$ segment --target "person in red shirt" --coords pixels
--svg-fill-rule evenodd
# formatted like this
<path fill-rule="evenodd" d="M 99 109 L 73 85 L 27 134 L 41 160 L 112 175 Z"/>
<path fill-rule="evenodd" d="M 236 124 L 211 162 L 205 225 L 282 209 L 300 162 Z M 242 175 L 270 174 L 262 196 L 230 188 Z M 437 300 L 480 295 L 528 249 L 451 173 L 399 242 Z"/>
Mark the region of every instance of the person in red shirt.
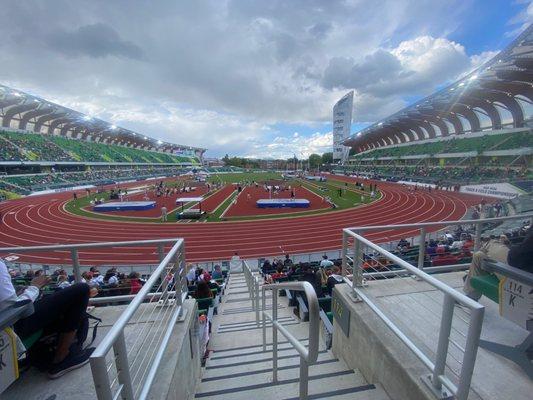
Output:
<path fill-rule="evenodd" d="M 143 286 L 141 280 L 140 281 L 140 276 L 138 272 L 132 272 L 129 274 L 130 286 L 130 295 L 134 295 L 138 293 L 142 287 Z"/>

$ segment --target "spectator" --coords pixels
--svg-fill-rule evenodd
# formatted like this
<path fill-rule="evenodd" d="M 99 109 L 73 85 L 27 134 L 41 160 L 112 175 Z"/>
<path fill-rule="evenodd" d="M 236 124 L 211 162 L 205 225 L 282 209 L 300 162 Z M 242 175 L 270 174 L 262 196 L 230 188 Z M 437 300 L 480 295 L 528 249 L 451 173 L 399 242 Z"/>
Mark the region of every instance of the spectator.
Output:
<path fill-rule="evenodd" d="M 0 310 L 8 307 L 18 301 L 27 300 L 34 302 L 34 313 L 27 317 L 19 320 L 14 327 L 15 332 L 19 337 L 26 338 L 42 330 L 49 334 L 58 333 L 58 341 L 48 373 L 49 378 L 55 379 L 74 369 L 79 368 L 87 363 L 94 348 L 88 348 L 80 350 L 77 346 L 71 346 L 75 340 L 77 331 L 80 327 L 87 308 L 89 297 L 89 285 L 80 283 L 53 293 L 38 300 L 40 290 L 50 282 L 50 278 L 43 275 L 33 278 L 29 286 L 18 297 L 13 286 L 5 263 L 0 259 Z"/>
<path fill-rule="evenodd" d="M 343 278 L 340 274 L 340 271 L 341 272 L 339 267 L 335 265 L 332 270 L 332 273 L 328 276 L 326 285 L 327 287 L 327 292 L 331 297 L 332 295 L 333 289 L 335 285 L 343 282 Z"/>
<path fill-rule="evenodd" d="M 195 298 L 198 299 L 209 298 L 213 298 L 213 294 L 207 282 L 206 282 L 202 280 L 198 282 L 196 290 Z"/>
<path fill-rule="evenodd" d="M 235 252 L 230 261 L 230 271 L 233 272 L 240 271 L 242 268 L 242 263 L 240 258 L 237 252 Z"/>
<path fill-rule="evenodd" d="M 128 277 L 130 285 L 130 295 L 134 295 L 138 293 L 142 287 L 143 285 L 142 281 L 140 279 L 140 274 L 134 271 L 130 273 Z"/>
<path fill-rule="evenodd" d="M 286 253 L 285 258 L 283 263 L 284 267 L 288 269 L 293 263 L 293 261 L 291 259 L 289 254 L 287 254 Z"/>
<path fill-rule="evenodd" d="M 119 283 L 119 280 L 117 276 L 117 272 L 115 268 L 112 268 L 107 271 L 105 276 L 104 277 L 104 284 L 110 287 L 117 287 Z"/>
<path fill-rule="evenodd" d="M 189 285 L 192 285 L 196 281 L 197 275 L 196 273 L 197 267 L 194 265 L 189 264 L 188 267 L 189 268 L 187 273 L 186 276 L 187 281 Z"/>
<path fill-rule="evenodd" d="M 217 265 L 214 266 L 214 269 L 212 275 L 212 279 L 216 279 L 215 280 L 219 279 L 223 279 L 223 275 L 222 273 L 221 266 L 217 264 Z"/>
<path fill-rule="evenodd" d="M 526 271 L 532 273 L 533 273 L 533 227 L 530 227 L 526 233 L 526 236 L 523 241 L 519 244 L 511 247 L 507 257 L 507 261 L 509 265 Z"/>
<path fill-rule="evenodd" d="M 329 260 L 327 255 L 323 255 L 322 260 L 320 263 L 320 267 L 323 268 L 329 268 L 333 266 L 333 262 Z"/>
<path fill-rule="evenodd" d="M 68 280 L 68 276 L 66 275 L 59 275 L 58 278 L 57 282 L 57 286 L 61 289 L 64 289 L 71 286 L 70 282 Z"/>
<path fill-rule="evenodd" d="M 507 259 L 509 251 L 509 242 L 506 236 L 502 235 L 499 240 L 491 240 L 484 245 L 481 250 L 474 253 L 471 262 L 468 273 L 464 279 L 464 291 L 467 296 L 475 300 L 479 300 L 482 294 L 473 288 L 470 282 L 472 277 L 489 274 L 483 270 L 483 262 L 486 257 L 502 262 L 507 262 Z"/>

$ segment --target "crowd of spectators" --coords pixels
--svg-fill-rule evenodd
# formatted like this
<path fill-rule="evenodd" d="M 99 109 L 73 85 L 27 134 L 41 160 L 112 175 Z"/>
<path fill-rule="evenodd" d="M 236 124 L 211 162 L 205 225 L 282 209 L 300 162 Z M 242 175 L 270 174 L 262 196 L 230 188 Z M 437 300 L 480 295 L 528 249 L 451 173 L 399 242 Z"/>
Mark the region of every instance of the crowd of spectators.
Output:
<path fill-rule="evenodd" d="M 137 294 L 145 282 L 137 271 L 133 271 L 128 274 L 120 272 L 115 268 L 110 268 L 101 274 L 99 267 L 92 267 L 88 270 L 81 273 L 81 282 L 90 286 L 90 297 L 103 297 L 121 295 Z M 65 269 L 59 268 L 54 271 L 49 275 L 50 279 L 49 285 L 46 288 L 46 292 L 50 293 L 67 288 L 74 284 L 75 278 L 73 274 L 68 274 Z M 35 277 L 46 274 L 43 269 L 35 270 L 31 269 L 24 272 L 16 269 L 10 269 L 9 272 L 16 287 L 22 287 L 31 281 Z"/>
<path fill-rule="evenodd" d="M 434 166 L 386 165 L 382 166 L 361 164 L 345 168 L 348 171 L 352 171 L 376 179 L 411 180 L 439 185 L 460 184 L 465 185 L 485 182 L 504 181 L 511 181 L 531 178 L 532 175 L 526 167 L 519 168 L 476 166 Z"/>
<path fill-rule="evenodd" d="M 146 163 L 188 163 L 197 164 L 198 160 L 194 157 L 176 155 L 154 151 L 109 144 L 73 139 L 60 136 L 6 131 L 1 131 L 0 136 L 0 161 L 58 161 L 103 162 L 123 162 Z"/>
<path fill-rule="evenodd" d="M 91 184 L 95 185 L 132 179 L 142 179 L 157 176 L 172 176 L 180 174 L 185 171 L 178 167 L 167 167 L 147 166 L 145 167 L 131 167 L 100 169 L 92 169 L 80 172 L 52 172 L 45 174 L 22 175 L 12 176 L 6 175 L 0 177 L 0 189 L 5 187 L 5 190 L 21 194 L 27 194 L 33 191 L 67 187 L 75 185 Z"/>

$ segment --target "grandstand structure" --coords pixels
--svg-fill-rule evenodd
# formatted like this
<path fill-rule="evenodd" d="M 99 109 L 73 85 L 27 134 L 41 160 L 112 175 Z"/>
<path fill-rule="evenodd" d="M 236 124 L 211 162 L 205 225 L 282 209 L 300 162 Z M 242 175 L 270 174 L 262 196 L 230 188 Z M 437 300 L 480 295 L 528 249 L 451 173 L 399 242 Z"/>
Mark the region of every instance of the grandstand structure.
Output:
<path fill-rule="evenodd" d="M 349 137 L 343 144 L 352 147 L 352 155 L 348 162 L 348 168 L 373 174 L 449 184 L 462 183 L 478 183 L 494 181 L 526 181 L 532 178 L 530 164 L 533 147 L 532 121 L 533 115 L 533 26 L 528 26 L 509 46 L 479 68 L 433 94 L 364 129 Z"/>
<path fill-rule="evenodd" d="M 40 190 L 52 187 L 63 187 L 81 180 L 95 181 L 89 176 L 97 170 L 97 180 L 103 175 L 114 177 L 132 178 L 140 175 L 153 176 L 181 168 L 201 165 L 205 149 L 165 142 L 118 126 L 9 87 L 0 84 L 0 190 L 23 194 L 27 194 L 35 189 Z"/>

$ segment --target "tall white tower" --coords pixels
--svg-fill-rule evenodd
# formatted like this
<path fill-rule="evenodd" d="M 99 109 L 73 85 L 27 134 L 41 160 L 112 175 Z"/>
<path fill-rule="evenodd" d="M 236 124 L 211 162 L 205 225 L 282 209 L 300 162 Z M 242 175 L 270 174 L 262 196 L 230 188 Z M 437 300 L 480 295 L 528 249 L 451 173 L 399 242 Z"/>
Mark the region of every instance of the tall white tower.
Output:
<path fill-rule="evenodd" d="M 341 98 L 333 107 L 333 162 L 338 162 L 345 163 L 348 157 L 349 151 L 349 147 L 342 145 L 342 142 L 350 136 L 352 119 L 353 98 L 354 92 L 352 91 Z"/>

